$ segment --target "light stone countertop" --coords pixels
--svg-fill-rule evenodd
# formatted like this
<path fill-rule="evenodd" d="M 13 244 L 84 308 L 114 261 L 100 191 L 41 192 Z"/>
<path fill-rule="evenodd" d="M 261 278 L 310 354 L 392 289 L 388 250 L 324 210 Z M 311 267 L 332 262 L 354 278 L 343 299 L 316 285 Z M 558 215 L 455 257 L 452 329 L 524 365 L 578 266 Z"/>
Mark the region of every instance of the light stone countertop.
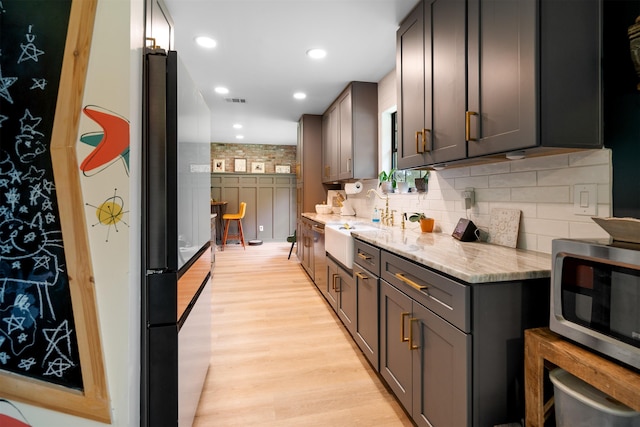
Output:
<path fill-rule="evenodd" d="M 414 228 L 403 230 L 399 226 L 393 227 L 380 226 L 379 231 L 360 231 L 354 230 L 352 234 L 363 241 L 451 276 L 468 283 L 477 283 L 544 278 L 550 277 L 551 258 L 549 254 L 519 249 L 515 249 L 483 242 L 461 242 L 444 233 L 422 233 Z M 311 213 L 303 213 L 302 216 L 323 224 L 347 222 L 360 222 L 372 224 L 368 219 L 335 215 L 326 215 Z"/>

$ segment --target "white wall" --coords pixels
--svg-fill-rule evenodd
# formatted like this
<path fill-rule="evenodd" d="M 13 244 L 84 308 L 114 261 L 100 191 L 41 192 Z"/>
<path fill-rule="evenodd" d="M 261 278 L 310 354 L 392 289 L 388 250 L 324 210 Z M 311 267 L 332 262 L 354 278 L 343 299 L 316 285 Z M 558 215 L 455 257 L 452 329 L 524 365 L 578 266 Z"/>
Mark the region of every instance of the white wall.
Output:
<path fill-rule="evenodd" d="M 87 206 L 86 217 L 94 273 L 98 316 L 113 426 L 126 427 L 139 425 L 139 385 L 140 261 L 140 199 L 141 71 L 144 9 L 143 0 L 99 0 L 98 3 L 83 105 L 96 105 L 124 118 L 130 123 L 130 172 L 126 171 L 121 161 L 117 161 L 99 173 L 82 177 L 82 186 L 85 202 L 95 207 L 117 193 L 126 212 L 116 228 L 97 223 L 95 208 Z M 32 427 L 97 427 L 105 424 L 13 401 Z M 99 125 L 82 115 L 79 134 L 101 131 Z M 80 163 L 92 149 L 77 141 L 78 159 Z"/>

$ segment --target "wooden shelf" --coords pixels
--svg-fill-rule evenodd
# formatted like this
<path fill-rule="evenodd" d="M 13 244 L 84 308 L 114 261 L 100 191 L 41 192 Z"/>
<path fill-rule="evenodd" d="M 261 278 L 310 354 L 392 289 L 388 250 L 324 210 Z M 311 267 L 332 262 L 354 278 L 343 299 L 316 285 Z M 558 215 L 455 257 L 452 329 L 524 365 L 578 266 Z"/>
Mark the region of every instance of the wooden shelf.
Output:
<path fill-rule="evenodd" d="M 549 368 L 560 367 L 610 396 L 635 410 L 640 412 L 640 374 L 632 370 L 615 363 L 566 340 L 562 337 L 546 328 L 525 330 L 525 357 L 526 427 L 544 427 L 545 414 L 552 406 L 544 402 L 543 391 L 543 384 L 545 376 L 545 367 Z"/>

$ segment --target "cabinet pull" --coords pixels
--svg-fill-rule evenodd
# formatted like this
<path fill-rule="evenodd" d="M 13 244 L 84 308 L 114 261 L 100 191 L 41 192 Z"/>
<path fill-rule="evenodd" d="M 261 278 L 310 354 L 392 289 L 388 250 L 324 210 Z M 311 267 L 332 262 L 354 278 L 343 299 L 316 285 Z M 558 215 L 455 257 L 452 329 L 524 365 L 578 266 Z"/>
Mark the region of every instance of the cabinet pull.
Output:
<path fill-rule="evenodd" d="M 414 345 L 413 342 L 413 324 L 414 322 L 418 322 L 419 318 L 410 318 L 409 321 L 409 336 L 408 341 L 409 349 L 411 350 L 415 350 L 420 348 L 420 346 L 418 345 Z"/>
<path fill-rule="evenodd" d="M 351 158 L 350 158 L 346 160 L 348 161 L 346 163 L 347 171 L 347 172 L 351 172 Z"/>
<path fill-rule="evenodd" d="M 327 165 L 325 167 L 325 177 L 329 177 L 330 175 L 330 167 L 331 166 Z"/>
<path fill-rule="evenodd" d="M 336 283 L 339 276 L 339 275 L 334 273 L 332 276 L 332 286 L 333 290 L 337 293 L 340 292 L 340 288 L 339 290 Z"/>
<path fill-rule="evenodd" d="M 430 152 L 431 150 L 431 146 L 428 147 L 427 142 L 427 133 L 431 133 L 430 129 L 422 129 L 423 148 L 423 152 Z"/>
<path fill-rule="evenodd" d="M 470 119 L 471 121 L 471 116 L 476 116 L 479 114 L 476 112 L 470 111 L 466 111 L 465 116 L 465 139 L 468 141 L 477 141 L 477 138 L 471 138 L 471 126 Z"/>
<path fill-rule="evenodd" d="M 421 131 L 416 131 L 415 135 L 416 153 L 419 154 L 423 152 L 421 150 L 420 152 L 419 143 L 419 138 L 422 133 Z"/>
<path fill-rule="evenodd" d="M 409 341 L 409 337 L 405 337 L 405 317 L 409 316 L 411 314 L 408 312 L 402 312 L 401 315 L 401 338 L 401 342 L 405 342 Z"/>
<path fill-rule="evenodd" d="M 429 288 L 428 287 L 427 285 L 421 285 L 405 277 L 403 273 L 395 273 L 395 277 L 419 291 Z"/>
<path fill-rule="evenodd" d="M 355 274 L 359 279 L 364 280 L 368 280 L 368 276 L 365 275 L 360 272 L 356 272 Z"/>
<path fill-rule="evenodd" d="M 359 253 L 357 254 L 359 258 L 363 260 L 367 260 L 367 261 L 371 259 L 371 256 L 369 256 L 363 253 Z"/>

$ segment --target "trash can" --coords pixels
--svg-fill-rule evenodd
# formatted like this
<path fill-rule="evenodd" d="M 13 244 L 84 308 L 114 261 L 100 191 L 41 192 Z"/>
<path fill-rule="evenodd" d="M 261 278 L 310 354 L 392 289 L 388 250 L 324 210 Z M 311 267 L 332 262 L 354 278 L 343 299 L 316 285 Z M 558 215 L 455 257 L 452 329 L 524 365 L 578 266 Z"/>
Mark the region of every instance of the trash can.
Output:
<path fill-rule="evenodd" d="M 554 388 L 555 416 L 557 427 L 640 427 L 640 413 L 619 402 L 592 386 L 562 369 L 558 368 L 550 372 L 550 379 Z"/>

